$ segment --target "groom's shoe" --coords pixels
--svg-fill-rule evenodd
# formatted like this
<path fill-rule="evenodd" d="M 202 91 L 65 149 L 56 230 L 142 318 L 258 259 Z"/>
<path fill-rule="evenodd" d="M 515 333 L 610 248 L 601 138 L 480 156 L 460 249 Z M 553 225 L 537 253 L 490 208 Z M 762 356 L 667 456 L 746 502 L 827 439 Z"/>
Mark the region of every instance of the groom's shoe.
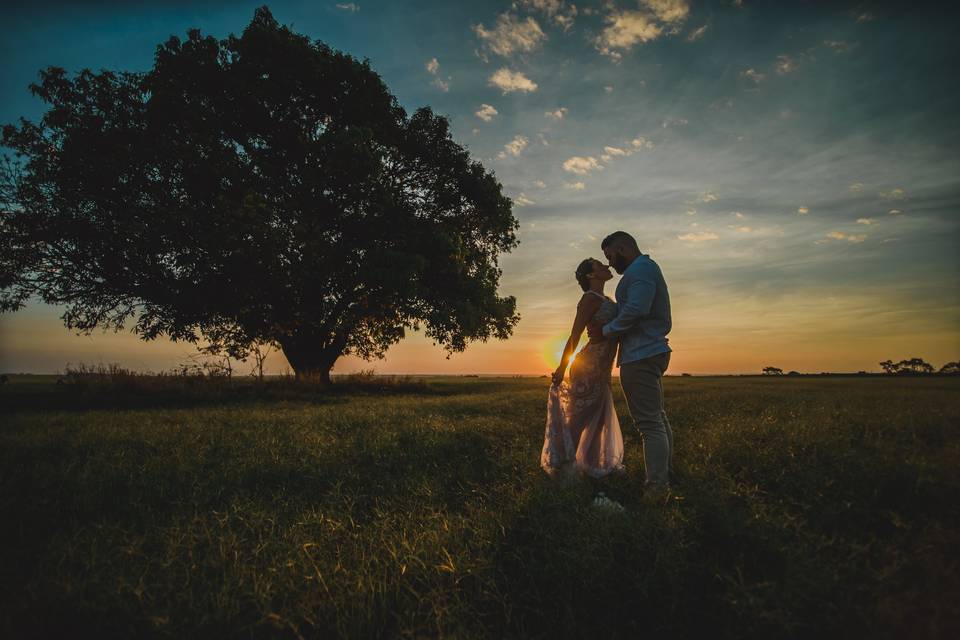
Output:
<path fill-rule="evenodd" d="M 645 488 L 641 501 L 644 505 L 659 506 L 663 506 L 669 500 L 671 493 L 669 485 L 661 484 L 648 484 Z"/>

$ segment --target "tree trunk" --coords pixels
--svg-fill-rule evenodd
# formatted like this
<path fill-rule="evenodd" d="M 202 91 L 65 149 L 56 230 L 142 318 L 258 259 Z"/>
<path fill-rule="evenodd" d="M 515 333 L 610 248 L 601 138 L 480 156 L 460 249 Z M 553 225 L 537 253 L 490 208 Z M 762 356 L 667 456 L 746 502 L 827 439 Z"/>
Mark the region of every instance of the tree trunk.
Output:
<path fill-rule="evenodd" d="M 294 372 L 297 380 L 312 380 L 317 382 L 326 387 L 331 384 L 330 372 L 337 359 L 341 356 L 346 345 L 346 339 L 321 335 L 307 330 L 302 330 L 292 335 L 282 336 L 279 340 L 283 352 Z"/>

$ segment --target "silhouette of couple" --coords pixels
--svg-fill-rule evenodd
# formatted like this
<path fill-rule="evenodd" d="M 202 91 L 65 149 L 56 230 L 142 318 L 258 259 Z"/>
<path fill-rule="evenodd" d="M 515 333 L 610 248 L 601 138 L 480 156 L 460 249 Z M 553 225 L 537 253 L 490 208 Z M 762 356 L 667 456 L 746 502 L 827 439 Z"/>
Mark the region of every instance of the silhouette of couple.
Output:
<path fill-rule="evenodd" d="M 554 373 L 548 398 L 545 439 L 541 455 L 541 465 L 550 475 L 563 476 L 582 473 L 598 478 L 623 469 L 623 440 L 614 406 L 611 385 L 611 371 L 615 355 L 620 369 L 620 380 L 630 414 L 642 437 L 646 480 L 643 500 L 650 503 L 663 503 L 669 495 L 673 436 L 664 408 L 661 379 L 669 364 L 671 350 L 666 337 L 672 327 L 668 290 L 659 266 L 647 255 L 641 253 L 634 238 L 622 230 L 606 237 L 600 245 L 609 265 L 591 257 L 582 261 L 574 274 L 584 293 L 578 304 L 570 336 L 565 346 L 560 364 Z M 615 302 L 604 294 L 605 283 L 613 277 L 609 266 L 623 276 L 617 286 Z M 571 362 L 571 357 L 585 329 L 590 340 Z M 563 381 L 569 364 L 569 381 Z"/>

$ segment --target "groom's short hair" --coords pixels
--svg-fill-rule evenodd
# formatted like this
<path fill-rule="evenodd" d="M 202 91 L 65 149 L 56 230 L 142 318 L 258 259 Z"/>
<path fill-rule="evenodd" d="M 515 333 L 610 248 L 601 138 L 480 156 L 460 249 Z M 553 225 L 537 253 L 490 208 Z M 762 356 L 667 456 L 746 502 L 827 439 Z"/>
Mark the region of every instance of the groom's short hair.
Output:
<path fill-rule="evenodd" d="M 621 243 L 639 252 L 639 248 L 635 239 L 629 234 L 623 231 L 615 231 L 603 239 L 600 248 L 605 249 L 609 246 L 615 243 Z"/>

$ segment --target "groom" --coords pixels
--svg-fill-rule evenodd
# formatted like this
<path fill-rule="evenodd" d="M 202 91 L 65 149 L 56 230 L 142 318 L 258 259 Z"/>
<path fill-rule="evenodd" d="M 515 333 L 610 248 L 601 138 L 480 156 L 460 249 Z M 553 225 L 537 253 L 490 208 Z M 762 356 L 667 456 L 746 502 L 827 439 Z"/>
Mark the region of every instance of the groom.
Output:
<path fill-rule="evenodd" d="M 659 266 L 648 256 L 641 253 L 634 238 L 625 232 L 617 231 L 603 239 L 601 246 L 610 266 L 623 276 L 616 287 L 617 317 L 601 327 L 597 322 L 587 326 L 590 338 L 619 338 L 618 363 L 621 383 L 631 416 L 641 434 L 646 472 L 644 502 L 661 504 L 669 495 L 669 481 L 673 444 L 673 434 L 664 409 L 661 379 L 669 364 L 671 350 L 666 336 L 671 328 L 671 314 L 668 290 Z"/>

